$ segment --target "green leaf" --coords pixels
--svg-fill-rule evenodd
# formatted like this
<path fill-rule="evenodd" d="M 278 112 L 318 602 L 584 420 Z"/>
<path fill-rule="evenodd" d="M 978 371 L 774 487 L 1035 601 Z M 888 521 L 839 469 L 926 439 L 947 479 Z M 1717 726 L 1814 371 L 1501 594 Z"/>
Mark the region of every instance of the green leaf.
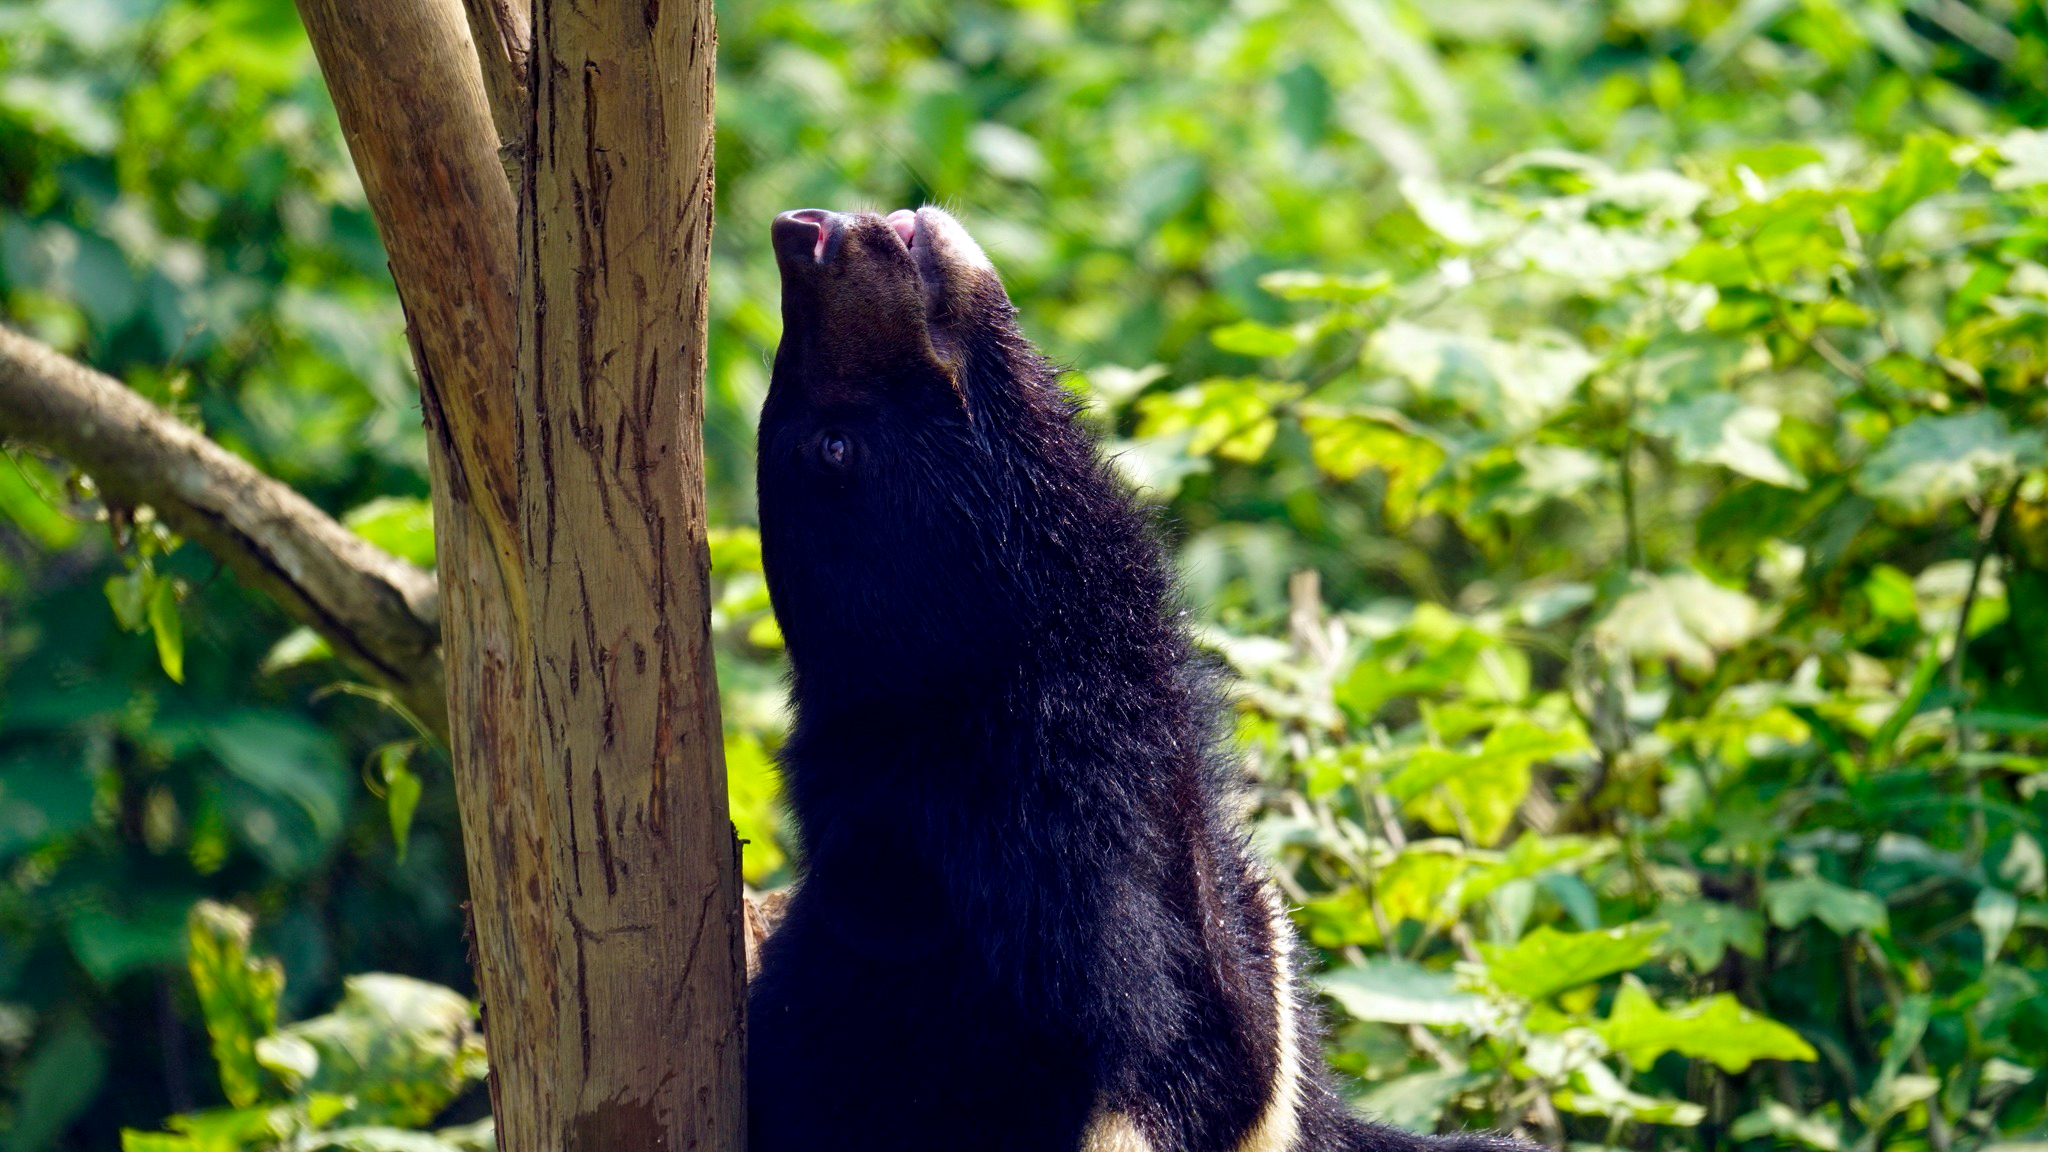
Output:
<path fill-rule="evenodd" d="M 1458 248 L 1471 248 L 1504 239 L 1513 231 L 1518 221 L 1500 210 L 1480 204 L 1468 194 L 1450 189 L 1432 179 L 1412 174 L 1403 178 L 1398 186 L 1402 196 L 1425 226 L 1448 243 Z"/>
<path fill-rule="evenodd" d="M 1606 1064 L 1597 1061 L 1586 1061 L 1573 1068 L 1570 1088 L 1555 1093 L 1554 1102 L 1562 1110 L 1584 1115 L 1608 1116 L 1620 1120 L 1688 1127 L 1697 1125 L 1705 1118 L 1706 1109 L 1700 1105 L 1673 1099 L 1651 1097 L 1628 1089 Z"/>
<path fill-rule="evenodd" d="M 1518 720 L 1494 728 L 1477 752 L 1456 752 L 1428 746 L 1417 749 L 1404 768 L 1388 782 L 1388 792 L 1412 813 L 1440 831 L 1467 831 L 1476 845 L 1493 845 L 1506 833 L 1531 786 L 1533 765 L 1588 748 L 1584 734 L 1575 730 L 1549 730 Z"/>
<path fill-rule="evenodd" d="M 1739 1118 L 1730 1126 L 1730 1135 L 1739 1141 L 1751 1141 L 1767 1136 L 1775 1136 L 1800 1143 L 1823 1152 L 1840 1152 L 1844 1142 L 1840 1129 L 1827 1121 L 1824 1117 L 1803 1113 L 1780 1101 L 1768 1100 L 1757 1110 Z"/>
<path fill-rule="evenodd" d="M 1729 650 L 1751 637 L 1761 624 L 1761 614 L 1754 600 L 1742 593 L 1724 588 L 1697 571 L 1688 569 L 1660 575 L 1636 575 L 1631 590 L 1617 601 L 1593 629 L 1600 641 L 1644 659 L 1669 659 L 1703 674 L 1713 668 L 1717 653 Z"/>
<path fill-rule="evenodd" d="M 109 578 L 104 585 L 104 591 L 118 623 L 124 631 L 138 632 L 146 628 L 145 607 L 147 602 L 146 589 L 148 576 L 146 568 L 139 566 L 121 575 Z"/>
<path fill-rule="evenodd" d="M 1811 1046 L 1788 1027 L 1745 1009 L 1732 994 L 1724 993 L 1667 1010 L 1659 1006 L 1638 979 L 1625 978 L 1606 1019 L 1596 1030 L 1610 1049 L 1627 1057 L 1637 1068 L 1647 1068 L 1659 1055 L 1673 1051 L 1692 1058 L 1709 1060 L 1731 1074 L 1743 1071 L 1758 1059 L 1814 1061 L 1818 1056 Z"/>
<path fill-rule="evenodd" d="M 265 675 L 274 675 L 285 670 L 321 660 L 333 659 L 334 652 L 326 639 L 310 628 L 301 626 L 292 630 L 274 644 L 263 660 L 260 669 Z"/>
<path fill-rule="evenodd" d="M 2019 901 L 2012 893 L 1992 888 L 1983 888 L 1973 903 L 1972 918 L 1979 929 L 1982 940 L 1983 962 L 1987 968 L 1998 958 L 2018 921 Z"/>
<path fill-rule="evenodd" d="M 1373 364 L 1406 381 L 1421 394 L 1454 403 L 1481 425 L 1520 433 L 1535 429 L 1564 408 L 1598 363 L 1576 339 L 1557 333 L 1538 333 L 1510 342 L 1488 336 L 1431 329 L 1397 320 L 1375 333 L 1368 347 Z"/>
<path fill-rule="evenodd" d="M 0 763 L 0 861 L 90 828 L 93 822 L 94 786 L 89 767 L 74 755 L 53 749 Z"/>
<path fill-rule="evenodd" d="M 1397 430 L 1366 415 L 1345 414 L 1333 412 L 1303 413 L 1302 428 L 1309 441 L 1311 457 L 1317 467 L 1332 478 L 1345 482 L 1356 478 L 1368 468 L 1377 468 L 1386 478 L 1385 510 L 1389 521 L 1396 527 L 1408 524 L 1417 513 L 1420 493 L 1439 473 L 1446 458 L 1444 450 L 1433 441 Z"/>
<path fill-rule="evenodd" d="M 39 1152 L 54 1145 L 73 1121 L 91 1105 L 100 1091 L 108 1066 L 107 1045 L 84 1020 L 68 1012 L 51 1021 L 21 1070 L 13 1101 L 12 1125 L 7 1134 L 9 1152 Z"/>
<path fill-rule="evenodd" d="M 1666 439 L 1680 459 L 1690 462 L 1716 464 L 1758 480 L 1781 487 L 1803 490 L 1808 482 L 1789 463 L 1775 445 L 1781 418 L 1777 412 L 1745 403 L 1741 397 L 1731 392 L 1713 392 L 1647 409 L 1640 422 L 1643 432 Z"/>
<path fill-rule="evenodd" d="M 331 734 L 283 713 L 243 712 L 202 727 L 200 737 L 232 774 L 270 796 L 291 803 L 305 818 L 323 845 L 341 833 L 349 776 Z"/>
<path fill-rule="evenodd" d="M 1358 1108 L 1379 1122 L 1412 1132 L 1431 1134 L 1439 1125 L 1445 1108 L 1462 1092 L 1481 1089 L 1487 1085 L 1487 1077 L 1456 1069 L 1435 1069 L 1411 1074 L 1371 1086 L 1357 1101 Z"/>
<path fill-rule="evenodd" d="M 1898 568 L 1881 562 L 1873 567 L 1863 586 L 1864 592 L 1874 614 L 1884 619 L 1904 621 L 1917 619 L 1917 599 L 1913 579 Z"/>
<path fill-rule="evenodd" d="M 342 521 L 356 533 L 385 551 L 422 567 L 432 567 L 435 562 L 435 540 L 432 505 L 426 499 L 406 497 L 378 497 L 348 512 Z"/>
<path fill-rule="evenodd" d="M 175 581 L 167 577 L 159 577 L 149 598 L 147 611 L 149 626 L 153 634 L 162 669 L 174 682 L 183 683 L 184 642 Z"/>
<path fill-rule="evenodd" d="M 758 735 L 727 726 L 724 741 L 728 802 L 735 833 L 742 844 L 742 872 L 749 883 L 763 885 L 788 863 L 779 834 L 782 816 L 780 783 L 772 754 Z"/>
<path fill-rule="evenodd" d="M 1888 915 L 1883 901 L 1873 894 L 1848 888 L 1816 876 L 1805 876 L 1766 883 L 1764 896 L 1766 909 L 1772 923 L 1781 928 L 1792 928 L 1810 919 L 1817 919 L 1840 936 L 1862 931 L 1882 934 L 1888 930 Z"/>
<path fill-rule="evenodd" d="M 1478 871 L 1466 880 L 1461 893 L 1463 903 L 1469 907 L 1514 881 L 1544 876 L 1577 873 L 1616 851 L 1616 844 L 1579 836 L 1546 837 L 1531 831 L 1516 838 L 1503 859 Z"/>
<path fill-rule="evenodd" d="M 331 1013 L 284 1028 L 281 1035 L 306 1043 L 318 1052 L 317 1070 L 302 1090 L 348 1098 L 352 1102 L 342 1118 L 352 1125 L 417 1128 L 431 1121 L 469 1085 L 484 1076 L 483 1041 L 475 1028 L 473 1007 L 460 995 L 444 987 L 397 975 L 373 973 L 348 977 L 342 1001 Z"/>
<path fill-rule="evenodd" d="M 255 1107 L 213 1109 L 172 1117 L 167 1123 L 171 1133 L 147 1133 L 124 1129 L 122 1136 L 122 1152 L 241 1152 L 272 1148 L 297 1125 L 290 1108 L 259 1106 Z"/>
<path fill-rule="evenodd" d="M 1916 204 L 1930 196 L 1953 191 L 1961 175 L 1961 168 L 1952 157 L 1956 144 L 1951 138 L 1916 133 L 1907 139 L 1892 170 L 1868 202 L 1874 215 L 1873 230 L 1881 233 Z"/>
<path fill-rule="evenodd" d="M 315 1134 L 298 1146 L 309 1152 L 332 1149 L 338 1152 L 460 1152 L 458 1147 L 430 1133 L 378 1126 L 354 1126 Z"/>
<path fill-rule="evenodd" d="M 1397 1024 L 1417 1024 L 1441 1028 L 1478 1027 L 1487 1017 L 1487 1003 L 1480 997 L 1458 991 L 1456 975 L 1426 969 L 1405 960 L 1377 957 L 1360 964 L 1344 965 L 1324 973 L 1317 981 L 1320 990 L 1338 1004 L 1352 1019 Z"/>
<path fill-rule="evenodd" d="M 397 860 L 401 865 L 405 862 L 412 823 L 422 792 L 422 781 L 409 767 L 409 758 L 418 747 L 413 741 L 388 745 L 379 750 L 380 769 L 386 792 L 387 816 L 396 848 Z"/>
<path fill-rule="evenodd" d="M 237 1108 L 248 1108 L 264 1098 L 270 1082 L 256 1056 L 256 1043 L 276 1030 L 284 977 L 282 966 L 274 959 L 258 959 L 249 952 L 253 921 L 240 911 L 208 900 L 194 905 L 189 920 L 189 965 L 226 1097 Z"/>
<path fill-rule="evenodd" d="M 1158 440 L 1189 432 L 1188 453 L 1197 456 L 1213 455 L 1242 462 L 1256 462 L 1267 453 L 1278 427 L 1274 411 L 1301 391 L 1298 386 L 1255 378 L 1216 378 L 1166 394 L 1152 393 L 1139 399 L 1139 436 Z"/>
<path fill-rule="evenodd" d="M 1895 430 L 1855 471 L 1853 483 L 1859 492 L 1910 518 L 1927 519 L 1955 502 L 1988 494 L 2011 483 L 2023 470 L 2038 467 L 2048 459 L 2048 443 L 2037 430 L 2013 432 L 2000 412 L 1982 409 L 1951 417 L 1923 416 Z"/>
<path fill-rule="evenodd" d="M 1613 973 L 1637 968 L 1657 956 L 1665 925 L 1642 921 L 1597 932 L 1567 933 L 1542 925 L 1512 946 L 1480 945 L 1490 980 L 1503 990 L 1533 1000 L 1589 983 Z"/>
<path fill-rule="evenodd" d="M 1994 187 L 2003 190 L 2017 190 L 2048 184 L 2048 132 L 2031 129 L 2017 129 L 1996 139 L 1995 150 L 2006 166 L 1994 174 Z"/>
<path fill-rule="evenodd" d="M 67 940 L 80 965 L 103 987 L 111 987 L 130 971 L 175 966 L 183 950 L 184 900 L 132 897 L 112 907 L 99 901 L 73 911 L 65 926 Z"/>
<path fill-rule="evenodd" d="M 1762 956 L 1764 941 L 1762 916 L 1753 911 L 1708 900 L 1666 904 L 1655 919 L 1668 926 L 1670 945 L 1688 958 L 1695 972 L 1704 975 L 1718 969 L 1729 947 L 1755 959 Z"/>
<path fill-rule="evenodd" d="M 5 459 L 0 461 L 0 516 L 4 516 L 44 550 L 54 553 L 68 550 L 78 543 L 85 530 L 85 525 L 56 506 L 53 494 L 62 491 L 63 482 L 34 457 L 14 450 L 0 450 Z"/>
<path fill-rule="evenodd" d="M 1221 351 L 1257 358 L 1278 358 L 1287 356 L 1296 350 L 1299 342 L 1293 331 L 1249 321 L 1242 321 L 1211 331 L 1210 340 Z"/>

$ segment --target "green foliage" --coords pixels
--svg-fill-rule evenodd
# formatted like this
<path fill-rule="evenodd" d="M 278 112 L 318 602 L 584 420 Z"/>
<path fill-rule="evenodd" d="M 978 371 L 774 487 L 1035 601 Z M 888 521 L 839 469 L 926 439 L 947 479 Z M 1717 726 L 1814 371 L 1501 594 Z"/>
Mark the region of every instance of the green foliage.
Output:
<path fill-rule="evenodd" d="M 191 914 L 190 966 L 229 1107 L 172 1117 L 167 1132 L 123 1131 L 123 1152 L 238 1152 L 248 1150 L 341 1148 L 373 1152 L 456 1152 L 493 1147 L 488 1121 L 432 1133 L 422 1132 L 469 1086 L 484 1079 L 487 1070 L 474 1006 L 450 989 L 401 976 L 373 973 L 349 977 L 344 997 L 331 1013 L 279 1028 L 277 1008 L 285 977 L 275 959 L 257 960 L 248 952 L 252 923 L 244 913 L 204 901 Z"/>
<path fill-rule="evenodd" d="M 1205 643 L 1237 673 L 1236 716 L 1257 782 L 1258 832 L 1321 967 L 1336 1059 L 1368 1108 L 1407 1126 L 1508 1125 L 1589 1147 L 2007 1148 L 2048 1139 L 2048 829 L 2048 462 L 2041 383 L 2048 361 L 2048 16 L 2040 4 L 1336 0 L 1001 5 L 771 0 L 721 11 L 719 185 L 707 419 L 716 641 L 734 816 L 751 884 L 789 878 L 772 764 L 783 730 L 779 652 L 751 522 L 751 437 L 779 315 L 764 223 L 781 208 L 947 202 L 1004 270 L 1029 332 L 1062 362 L 1131 476 L 1163 507 Z M 0 469 L 0 1127 L 9 1148 L 179 1148 L 475 1148 L 477 1129 L 418 1131 L 473 1071 L 451 996 L 346 973 L 401 969 L 464 990 L 460 844 L 445 763 L 400 716 L 349 690 L 332 654 L 138 509 L 97 509 L 89 479 L 19 450 Z M 433 562 L 423 447 L 396 299 L 312 58 L 284 0 L 0 1 L 0 297 L 7 319 L 129 381 L 401 556 Z M 197 996 L 174 977 L 196 901 L 258 908 L 275 967 L 251 966 L 248 928 L 215 913 Z M 223 1083 L 193 1083 L 213 1036 Z M 337 1001 L 325 1024 L 274 1024 Z"/>

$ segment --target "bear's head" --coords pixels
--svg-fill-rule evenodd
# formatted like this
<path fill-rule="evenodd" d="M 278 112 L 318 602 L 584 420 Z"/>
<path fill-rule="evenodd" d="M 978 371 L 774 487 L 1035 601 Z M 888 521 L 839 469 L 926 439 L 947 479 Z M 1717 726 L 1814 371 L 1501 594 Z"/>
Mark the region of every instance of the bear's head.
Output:
<path fill-rule="evenodd" d="M 798 210 L 777 217 L 771 233 L 782 276 L 784 328 L 760 422 L 757 483 L 764 563 L 769 588 L 790 652 L 800 710 L 809 700 L 851 705 L 887 698 L 969 692 L 988 678 L 1008 675 L 1057 634 L 1104 571 L 1120 569 L 1127 584 L 1153 563 L 1131 505 L 1105 467 L 1054 373 L 1020 334 L 1013 307 L 994 269 L 973 238 L 944 210 L 927 207 L 887 215 Z"/>

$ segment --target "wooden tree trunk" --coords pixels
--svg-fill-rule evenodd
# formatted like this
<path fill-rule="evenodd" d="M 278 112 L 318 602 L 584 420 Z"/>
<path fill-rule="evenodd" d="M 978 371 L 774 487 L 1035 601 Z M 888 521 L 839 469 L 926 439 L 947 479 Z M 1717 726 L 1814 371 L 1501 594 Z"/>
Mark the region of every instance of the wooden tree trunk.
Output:
<path fill-rule="evenodd" d="M 710 628 L 701 424 L 712 202 L 712 21 L 707 5 L 537 2 L 533 10 L 532 107 L 520 217 L 519 483 L 544 793 L 552 808 L 554 876 L 568 931 L 556 939 L 564 995 L 555 1060 L 571 1152 L 661 1148 L 743 1150 L 744 980 L 736 843 L 728 816 Z"/>
<path fill-rule="evenodd" d="M 538 5 L 534 53 L 540 80 L 524 113 L 506 103 L 525 94 L 524 12 L 509 0 L 447 0 L 298 0 L 391 260 L 421 381 L 433 477 L 451 746 L 463 825 L 500 1147 L 508 1152 L 743 1148 L 743 979 L 736 849 L 728 821 L 708 621 L 700 427 L 711 181 L 711 3 Z M 496 122 L 528 125 L 526 193 L 517 205 L 505 176 Z M 492 28 L 481 67 L 470 27 Z"/>

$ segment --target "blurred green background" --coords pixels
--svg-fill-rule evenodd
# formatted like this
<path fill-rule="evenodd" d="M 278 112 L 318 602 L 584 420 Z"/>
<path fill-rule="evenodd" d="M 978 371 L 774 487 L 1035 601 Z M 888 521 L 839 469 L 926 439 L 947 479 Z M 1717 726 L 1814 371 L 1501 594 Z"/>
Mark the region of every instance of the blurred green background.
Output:
<path fill-rule="evenodd" d="M 998 262 L 1031 334 L 1062 364 L 1174 540 L 1205 644 L 1237 673 L 1237 717 L 1259 785 L 1259 834 L 1321 959 L 1333 1055 L 1367 1108 L 1413 1129 L 1496 1124 L 1583 1148 L 2048 1149 L 2048 802 L 2048 442 L 2042 435 L 2048 345 L 2048 14 L 2035 0 L 1146 0 L 998 3 L 723 3 L 708 446 L 727 751 L 750 882 L 787 880 L 771 759 L 783 723 L 777 648 L 752 537 L 751 436 L 780 319 L 765 222 L 786 207 L 951 207 Z M 462 934 L 463 873 L 446 759 L 268 604 L 143 515 L 109 523 L 63 462 L 10 445 L 0 488 L 0 1149 L 142 1149 L 462 1149 L 488 1139 Z M 4 319 L 127 381 L 400 554 L 432 562 L 418 398 L 384 258 L 305 39 L 287 0 L 0 0 L 0 289 Z"/>

